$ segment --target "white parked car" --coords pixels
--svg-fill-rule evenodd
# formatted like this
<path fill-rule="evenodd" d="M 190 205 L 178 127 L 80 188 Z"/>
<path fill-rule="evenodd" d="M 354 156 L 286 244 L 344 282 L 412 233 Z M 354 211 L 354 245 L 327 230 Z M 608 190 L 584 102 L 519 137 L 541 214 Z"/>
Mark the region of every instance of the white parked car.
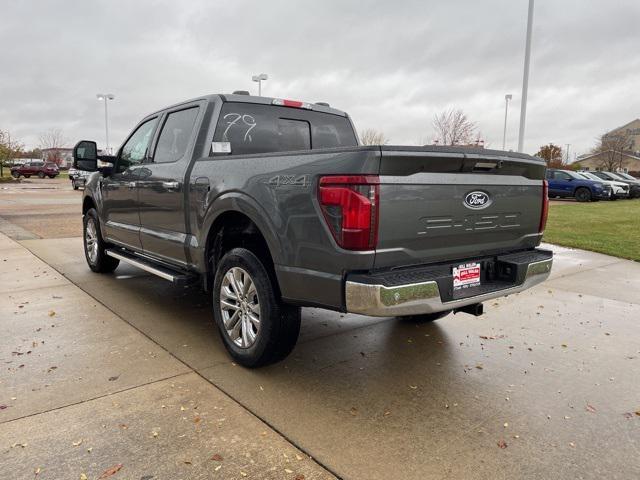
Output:
<path fill-rule="evenodd" d="M 604 184 L 610 185 L 612 190 L 611 200 L 615 200 L 619 198 L 629 198 L 629 184 L 617 181 L 610 180 L 606 180 L 597 176 L 592 173 L 585 171 L 576 172 L 586 179 L 591 180 L 598 181 Z"/>
<path fill-rule="evenodd" d="M 74 190 L 78 190 L 80 187 L 84 188 L 87 178 L 90 174 L 90 172 L 74 169 L 76 168 L 72 167 L 68 171 L 68 175 Z"/>

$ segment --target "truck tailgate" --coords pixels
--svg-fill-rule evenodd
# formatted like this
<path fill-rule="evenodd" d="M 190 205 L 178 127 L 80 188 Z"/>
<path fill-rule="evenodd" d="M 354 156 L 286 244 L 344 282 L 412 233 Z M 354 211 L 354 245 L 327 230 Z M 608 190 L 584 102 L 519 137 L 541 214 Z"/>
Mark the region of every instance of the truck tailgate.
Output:
<path fill-rule="evenodd" d="M 541 237 L 539 229 L 542 206 L 544 163 L 526 155 L 502 154 L 498 152 L 454 153 L 423 151 L 418 148 L 381 147 L 379 234 L 375 263 L 376 269 L 454 260 L 472 259 L 480 256 L 532 248 L 539 244 Z"/>

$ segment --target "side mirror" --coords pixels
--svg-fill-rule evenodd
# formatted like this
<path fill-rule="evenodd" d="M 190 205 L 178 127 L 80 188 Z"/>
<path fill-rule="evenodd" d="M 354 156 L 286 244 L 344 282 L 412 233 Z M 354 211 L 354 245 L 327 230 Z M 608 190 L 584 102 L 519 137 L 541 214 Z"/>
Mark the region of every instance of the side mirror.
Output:
<path fill-rule="evenodd" d="M 93 172 L 98 170 L 98 164 L 97 145 L 95 141 L 82 140 L 76 144 L 73 150 L 73 164 L 76 169 L 80 170 Z"/>

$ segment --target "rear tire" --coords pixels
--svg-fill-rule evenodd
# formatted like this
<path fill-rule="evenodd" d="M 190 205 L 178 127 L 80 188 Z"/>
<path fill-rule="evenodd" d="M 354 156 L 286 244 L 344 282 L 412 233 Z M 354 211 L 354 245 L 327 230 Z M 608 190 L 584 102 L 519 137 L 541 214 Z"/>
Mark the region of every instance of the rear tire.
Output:
<path fill-rule="evenodd" d="M 108 256 L 105 252 L 107 245 L 102 238 L 98 216 L 96 210 L 92 208 L 85 213 L 83 220 L 83 241 L 86 261 L 91 270 L 97 273 L 109 273 L 114 271 L 119 264 L 119 260 L 115 258 Z"/>
<path fill-rule="evenodd" d="M 237 363 L 250 368 L 260 367 L 283 359 L 293 350 L 299 334 L 301 318 L 300 308 L 282 302 L 267 270 L 255 254 L 245 248 L 235 248 L 230 251 L 218 262 L 213 287 L 213 303 L 214 317 L 224 345 L 231 356 Z"/>
<path fill-rule="evenodd" d="M 439 319 L 443 318 L 448 315 L 453 311 L 451 310 L 444 311 L 438 312 L 433 313 L 418 315 L 407 316 L 402 318 L 407 321 L 414 323 L 429 323 Z"/>
<path fill-rule="evenodd" d="M 592 200 L 592 196 L 591 191 L 587 188 L 583 187 L 579 187 L 575 192 L 575 197 L 576 201 L 581 202 L 588 202 Z"/>

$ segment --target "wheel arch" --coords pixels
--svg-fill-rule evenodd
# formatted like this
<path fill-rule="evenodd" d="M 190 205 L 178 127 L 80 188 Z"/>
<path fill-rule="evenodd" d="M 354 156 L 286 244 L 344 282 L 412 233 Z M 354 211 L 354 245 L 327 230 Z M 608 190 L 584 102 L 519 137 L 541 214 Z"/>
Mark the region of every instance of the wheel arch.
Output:
<path fill-rule="evenodd" d="M 277 292 L 281 293 L 275 272 L 275 266 L 280 260 L 280 252 L 279 243 L 273 227 L 265 218 L 261 208 L 238 196 L 222 198 L 215 213 L 211 216 L 206 229 L 207 234 L 203 241 L 205 270 L 204 275 L 205 289 L 209 289 L 212 284 L 217 263 L 224 254 L 233 248 L 238 247 L 246 248 L 256 254 L 265 265 L 271 277 Z"/>

